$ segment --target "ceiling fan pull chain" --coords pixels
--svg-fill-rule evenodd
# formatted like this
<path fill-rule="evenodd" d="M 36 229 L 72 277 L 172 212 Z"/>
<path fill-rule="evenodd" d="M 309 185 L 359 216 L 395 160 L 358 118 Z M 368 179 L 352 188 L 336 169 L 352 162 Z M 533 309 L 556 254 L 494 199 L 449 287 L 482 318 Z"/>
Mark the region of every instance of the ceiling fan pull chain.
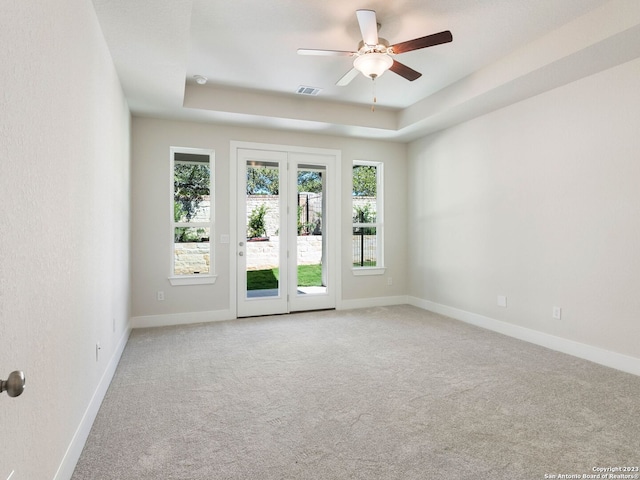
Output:
<path fill-rule="evenodd" d="M 375 85 L 376 87 L 375 81 L 375 77 L 372 77 L 372 86 L 373 102 L 371 107 L 371 111 L 374 112 L 375 112 L 375 104 L 377 103 L 376 92 Z"/>

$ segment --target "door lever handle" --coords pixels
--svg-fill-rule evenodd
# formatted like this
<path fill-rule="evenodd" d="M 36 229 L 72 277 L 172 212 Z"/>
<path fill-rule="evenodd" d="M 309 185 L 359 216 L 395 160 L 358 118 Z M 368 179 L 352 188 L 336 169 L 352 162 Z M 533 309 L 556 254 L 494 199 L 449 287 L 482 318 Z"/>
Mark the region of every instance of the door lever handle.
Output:
<path fill-rule="evenodd" d="M 0 393 L 6 391 L 10 397 L 16 397 L 22 394 L 24 390 L 25 384 L 25 374 L 21 371 L 15 371 L 11 372 L 7 380 L 0 380 Z"/>

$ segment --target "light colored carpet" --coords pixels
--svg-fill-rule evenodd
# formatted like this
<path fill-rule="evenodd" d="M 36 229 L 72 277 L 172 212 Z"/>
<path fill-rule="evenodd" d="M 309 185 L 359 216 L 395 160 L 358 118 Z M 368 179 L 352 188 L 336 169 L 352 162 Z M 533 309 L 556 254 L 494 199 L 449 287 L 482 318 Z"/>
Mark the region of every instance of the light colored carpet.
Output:
<path fill-rule="evenodd" d="M 592 474 L 594 467 L 640 465 L 640 378 L 407 306 L 395 306 L 346 311 L 328 311 L 133 331 L 72 480 L 181 479 L 185 480 L 216 479 L 544 479 L 546 474 Z"/>

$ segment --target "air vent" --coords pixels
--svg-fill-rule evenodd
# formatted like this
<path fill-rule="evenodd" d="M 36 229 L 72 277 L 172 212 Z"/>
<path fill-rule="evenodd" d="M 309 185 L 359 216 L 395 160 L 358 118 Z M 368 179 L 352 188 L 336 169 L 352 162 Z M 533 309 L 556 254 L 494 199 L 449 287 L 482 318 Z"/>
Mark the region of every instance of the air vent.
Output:
<path fill-rule="evenodd" d="M 298 94 L 315 96 L 319 94 L 319 92 L 323 89 L 313 87 L 305 86 L 299 86 L 296 92 Z"/>

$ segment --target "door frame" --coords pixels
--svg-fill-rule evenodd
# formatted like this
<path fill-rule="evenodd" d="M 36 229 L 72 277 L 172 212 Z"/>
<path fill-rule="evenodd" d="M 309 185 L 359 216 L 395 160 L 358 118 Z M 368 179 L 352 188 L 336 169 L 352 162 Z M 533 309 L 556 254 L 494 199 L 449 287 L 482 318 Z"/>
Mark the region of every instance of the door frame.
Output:
<path fill-rule="evenodd" d="M 328 179 L 329 190 L 327 194 L 329 202 L 327 208 L 327 215 L 329 222 L 323 232 L 327 237 L 326 241 L 330 244 L 328 263 L 329 279 L 328 286 L 334 290 L 334 308 L 341 303 L 341 233 L 342 223 L 340 215 L 341 195 L 341 150 L 331 149 L 238 141 L 230 141 L 229 168 L 230 179 L 229 196 L 230 227 L 229 262 L 229 301 L 230 309 L 234 318 L 238 317 L 238 306 L 237 299 L 238 291 L 237 282 L 238 272 L 237 268 L 239 248 L 238 227 L 238 176 L 239 150 L 243 149 L 278 152 L 284 152 L 291 158 L 298 154 L 303 155 L 308 154 L 332 157 L 333 168 L 327 170 L 331 172 Z M 308 305 L 310 310 L 314 310 L 312 302 Z"/>

